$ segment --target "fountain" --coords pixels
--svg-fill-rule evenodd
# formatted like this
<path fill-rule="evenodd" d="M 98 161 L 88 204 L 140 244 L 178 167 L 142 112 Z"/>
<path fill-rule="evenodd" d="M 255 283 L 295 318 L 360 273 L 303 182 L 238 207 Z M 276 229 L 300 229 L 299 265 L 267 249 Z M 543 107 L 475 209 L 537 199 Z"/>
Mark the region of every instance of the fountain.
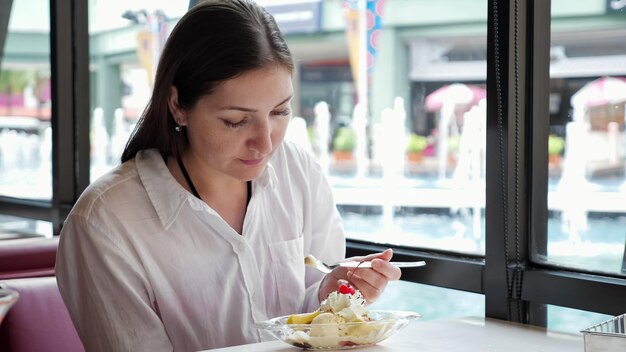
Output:
<path fill-rule="evenodd" d="M 580 234 L 587 229 L 587 210 L 584 203 L 586 198 L 584 193 L 589 191 L 589 184 L 586 178 L 587 151 L 588 145 L 585 141 L 589 128 L 588 124 L 575 118 L 574 121 L 567 123 L 566 130 L 567 134 L 562 175 L 558 185 L 558 191 L 563 195 L 561 219 L 563 231 L 568 233 L 570 242 L 580 242 L 581 238 Z"/>
<path fill-rule="evenodd" d="M 114 129 L 110 139 L 110 153 L 109 158 L 107 164 L 111 165 L 116 165 L 120 161 L 121 155 L 130 136 L 130 133 L 124 118 L 124 114 L 123 109 L 119 108 L 114 110 Z"/>
<path fill-rule="evenodd" d="M 301 117 L 294 116 L 290 121 L 286 132 L 285 139 L 295 143 L 301 146 L 309 152 L 313 152 L 310 140 L 307 132 L 306 121 Z"/>
<path fill-rule="evenodd" d="M 323 171 L 327 174 L 329 172 L 330 158 L 329 154 L 330 128 L 330 112 L 327 102 L 321 101 L 314 105 L 314 109 L 315 119 L 314 124 L 313 151 L 317 155 Z"/>
<path fill-rule="evenodd" d="M 458 162 L 453 173 L 451 187 L 466 190 L 476 190 L 484 193 L 484 177 L 486 162 L 486 100 L 482 99 L 477 106 L 472 107 L 469 111 L 464 114 L 463 125 L 459 143 L 459 149 Z M 472 195 L 471 203 L 472 215 L 472 232 L 474 240 L 480 240 L 482 237 L 481 224 L 481 210 L 482 206 L 478 193 Z M 459 205 L 451 204 L 451 212 L 462 212 L 463 205 Z"/>
<path fill-rule="evenodd" d="M 377 154 L 383 156 L 381 162 L 383 173 L 383 180 L 382 187 L 385 191 L 384 194 L 385 198 L 383 202 L 383 226 L 386 231 L 393 229 L 394 205 L 395 194 L 391 190 L 396 189 L 404 177 L 404 156 L 406 137 L 406 129 L 405 124 L 406 114 L 403 107 L 404 105 L 402 98 L 397 97 L 394 101 L 394 109 L 388 108 L 383 109 L 381 116 L 381 121 L 378 130 L 380 140 L 376 142 L 377 150 Z"/>
<path fill-rule="evenodd" d="M 351 123 L 352 128 L 355 132 L 356 138 L 356 144 L 354 153 L 357 167 L 356 177 L 359 179 L 363 179 L 366 177 L 369 164 L 369 161 L 367 149 L 367 112 L 360 104 L 356 104 L 354 109 L 353 116 Z"/>
<path fill-rule="evenodd" d="M 437 147 L 438 169 L 438 179 L 443 181 L 447 176 L 449 145 L 448 146 L 449 137 L 459 136 L 459 130 L 457 122 L 457 114 L 461 108 L 466 107 L 474 101 L 475 93 L 469 86 L 459 83 L 455 83 L 448 86 L 440 88 L 440 90 L 432 93 L 427 99 L 426 105 L 440 105 L 438 126 Z"/>
<path fill-rule="evenodd" d="M 51 180 L 52 160 L 52 128 L 48 125 L 44 130 L 40 140 L 39 159 L 40 160 L 39 167 L 39 171 L 40 177 L 46 177 Z"/>
<path fill-rule="evenodd" d="M 91 128 L 91 136 L 90 140 L 91 150 L 91 159 L 90 178 L 92 182 L 105 173 L 109 168 L 108 164 L 109 156 L 109 137 L 104 125 L 103 109 L 99 107 L 96 107 L 93 112 L 93 116 Z"/>

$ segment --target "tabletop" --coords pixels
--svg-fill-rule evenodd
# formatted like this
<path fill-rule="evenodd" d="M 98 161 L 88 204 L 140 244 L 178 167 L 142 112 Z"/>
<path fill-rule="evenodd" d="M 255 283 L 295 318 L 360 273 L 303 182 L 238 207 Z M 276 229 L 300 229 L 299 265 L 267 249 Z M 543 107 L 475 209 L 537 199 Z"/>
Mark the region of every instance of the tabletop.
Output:
<path fill-rule="evenodd" d="M 354 351 L 365 352 L 400 352 L 405 351 L 432 352 L 436 351 L 483 352 L 525 352 L 529 351 L 542 352 L 559 352 L 566 351 L 571 352 L 584 351 L 584 343 L 582 335 L 569 334 L 551 331 L 543 328 L 518 324 L 500 320 L 475 317 L 466 317 L 447 320 L 419 321 L 414 321 L 396 335 L 374 346 L 360 348 Z M 211 351 L 238 352 L 260 352 L 271 351 L 286 352 L 300 350 L 281 341 L 272 341 L 217 349 Z"/>

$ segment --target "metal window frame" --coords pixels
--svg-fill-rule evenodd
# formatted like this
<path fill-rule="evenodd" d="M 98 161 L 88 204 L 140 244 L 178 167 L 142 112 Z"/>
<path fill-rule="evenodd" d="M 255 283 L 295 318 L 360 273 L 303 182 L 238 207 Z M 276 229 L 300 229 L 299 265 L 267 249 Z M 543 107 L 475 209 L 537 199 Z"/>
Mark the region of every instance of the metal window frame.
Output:
<path fill-rule="evenodd" d="M 0 70 L 2 66 L 2 60 L 4 56 L 4 50 L 6 39 L 8 35 L 8 27 L 12 5 L 12 0 L 0 0 Z"/>
<path fill-rule="evenodd" d="M 54 235 L 59 233 L 64 219 L 79 196 L 89 183 L 89 76 L 87 2 L 78 0 L 50 0 L 50 23 L 52 118 L 51 116 L 52 139 L 52 197 L 50 201 L 29 200 L 0 196 L 0 213 L 52 222 Z"/>

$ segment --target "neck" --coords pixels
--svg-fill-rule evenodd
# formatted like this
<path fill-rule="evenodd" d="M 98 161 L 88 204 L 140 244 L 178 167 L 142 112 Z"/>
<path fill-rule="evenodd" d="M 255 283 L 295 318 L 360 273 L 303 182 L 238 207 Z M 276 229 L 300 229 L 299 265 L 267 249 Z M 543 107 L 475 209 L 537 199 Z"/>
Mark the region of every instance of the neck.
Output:
<path fill-rule="evenodd" d="M 205 162 L 189 154 L 184 154 L 181 158 L 182 163 L 187 172 L 191 182 L 196 189 L 201 199 L 205 200 L 225 195 L 232 197 L 233 193 L 238 194 L 238 190 L 246 190 L 246 182 L 229 176 L 224 174 L 215 172 L 215 170 L 207 166 Z M 191 191 L 191 186 L 187 180 L 183 179 L 185 188 Z"/>
<path fill-rule="evenodd" d="M 202 169 L 190 165 L 182 159 L 180 167 L 177 159 L 170 158 L 167 163 L 171 173 L 177 181 L 188 191 L 193 194 L 192 188 L 195 188 L 197 192 L 196 196 L 202 200 L 220 215 L 237 233 L 242 234 L 244 221 L 250 194 L 247 182 L 235 179 L 217 178 L 213 180 L 210 175 L 215 173 L 203 173 Z M 188 175 L 188 179 L 185 178 L 182 170 L 186 170 Z M 204 175 L 200 178 L 198 175 Z"/>

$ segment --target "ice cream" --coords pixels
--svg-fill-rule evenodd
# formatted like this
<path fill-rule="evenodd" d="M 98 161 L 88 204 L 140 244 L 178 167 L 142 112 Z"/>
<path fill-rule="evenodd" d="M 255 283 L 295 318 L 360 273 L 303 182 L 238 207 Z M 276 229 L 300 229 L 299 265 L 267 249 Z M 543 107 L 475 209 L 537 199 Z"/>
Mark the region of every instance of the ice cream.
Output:
<path fill-rule="evenodd" d="M 341 285 L 338 290 L 331 293 L 326 299 L 322 301 L 319 308 L 315 312 L 301 314 L 297 314 L 289 316 L 287 322 L 289 324 L 334 324 L 356 322 L 361 322 L 370 320 L 368 316 L 368 312 L 365 306 L 365 299 L 359 291 L 348 285 Z"/>
<path fill-rule="evenodd" d="M 308 348 L 335 346 L 340 347 L 371 344 L 378 340 L 381 336 L 381 328 L 386 331 L 386 324 L 363 324 L 373 321 L 365 305 L 365 299 L 359 291 L 348 285 L 340 285 L 339 290 L 331 293 L 326 299 L 322 301 L 319 308 L 314 312 L 289 316 L 286 324 L 296 324 L 309 325 L 305 329 L 295 328 L 288 340 L 292 345 Z"/>
<path fill-rule="evenodd" d="M 316 324 L 316 319 L 321 321 L 326 320 L 329 318 L 320 318 L 324 316 L 332 315 L 334 321 L 339 323 L 358 322 L 369 320 L 368 316 L 368 312 L 365 306 L 365 300 L 360 291 L 354 289 L 346 285 L 342 285 L 339 290 L 331 293 L 325 300 L 321 302 L 319 310 L 322 313 L 313 319 L 312 324 Z M 345 289 L 342 287 L 348 287 Z"/>

